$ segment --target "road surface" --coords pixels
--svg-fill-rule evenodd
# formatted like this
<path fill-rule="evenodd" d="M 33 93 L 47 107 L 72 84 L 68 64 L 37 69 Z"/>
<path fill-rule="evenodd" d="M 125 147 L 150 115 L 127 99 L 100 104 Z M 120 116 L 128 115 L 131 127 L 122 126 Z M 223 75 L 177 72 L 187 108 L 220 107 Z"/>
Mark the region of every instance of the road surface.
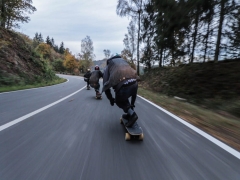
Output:
<path fill-rule="evenodd" d="M 58 85 L 47 87 L 0 94 L 0 180 L 7 180 L 124 180 L 222 180 L 240 180 L 240 162 L 239 158 L 220 147 L 163 111 L 138 97 L 136 103 L 136 111 L 139 117 L 138 121 L 144 132 L 144 141 L 125 141 L 125 130 L 119 121 L 122 111 L 115 105 L 111 106 L 104 94 L 102 100 L 96 100 L 94 90 L 86 90 L 83 78 L 75 76 L 59 75 L 70 81 Z"/>

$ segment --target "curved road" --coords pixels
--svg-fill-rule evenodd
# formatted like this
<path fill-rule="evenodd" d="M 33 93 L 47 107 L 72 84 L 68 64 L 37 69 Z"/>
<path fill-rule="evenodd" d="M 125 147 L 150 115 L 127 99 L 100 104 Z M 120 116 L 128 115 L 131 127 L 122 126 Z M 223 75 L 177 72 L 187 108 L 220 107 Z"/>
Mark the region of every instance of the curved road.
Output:
<path fill-rule="evenodd" d="M 118 122 L 123 111 L 116 106 L 112 107 L 104 94 L 102 100 L 95 100 L 93 88 L 89 91 L 85 89 L 85 83 L 81 77 L 61 75 L 70 81 L 55 86 L 0 94 L 0 179 L 7 180 L 102 180 L 189 180 L 240 180 L 240 163 L 239 154 L 233 155 L 204 137 L 163 111 L 138 97 L 136 103 L 136 111 L 140 117 L 138 121 L 144 132 L 144 141 L 125 141 L 125 128 Z"/>

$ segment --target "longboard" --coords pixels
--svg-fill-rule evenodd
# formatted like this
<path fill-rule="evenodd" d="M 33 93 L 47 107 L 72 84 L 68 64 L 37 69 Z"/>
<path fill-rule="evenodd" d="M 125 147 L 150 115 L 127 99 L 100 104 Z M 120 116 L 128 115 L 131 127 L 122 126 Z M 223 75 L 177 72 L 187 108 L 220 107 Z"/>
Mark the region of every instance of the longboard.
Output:
<path fill-rule="evenodd" d="M 122 117 L 120 119 L 120 123 L 124 125 L 124 126 L 127 131 L 127 133 L 125 133 L 125 140 L 127 141 L 133 139 L 137 139 L 142 141 L 144 137 L 142 129 L 138 124 L 136 121 L 131 127 L 126 127 L 126 123 L 129 121 L 127 120 Z"/>
<path fill-rule="evenodd" d="M 99 95 L 96 95 L 96 99 L 102 99 L 102 98 L 101 94 L 97 94 Z"/>

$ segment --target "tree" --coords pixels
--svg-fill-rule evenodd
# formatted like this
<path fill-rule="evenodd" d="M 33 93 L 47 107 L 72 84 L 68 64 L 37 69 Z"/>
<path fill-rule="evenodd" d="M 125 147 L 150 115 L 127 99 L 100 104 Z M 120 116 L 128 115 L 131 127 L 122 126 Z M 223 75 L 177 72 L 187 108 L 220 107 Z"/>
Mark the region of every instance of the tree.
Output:
<path fill-rule="evenodd" d="M 189 36 L 189 40 L 191 45 L 191 47 L 189 47 L 190 57 L 190 63 L 193 63 L 195 57 L 195 53 L 196 49 L 200 50 L 197 48 L 196 47 L 202 43 L 201 38 L 204 38 L 204 34 L 207 34 L 208 37 L 210 30 L 210 26 L 208 26 L 208 31 L 205 33 L 203 32 L 205 32 L 202 27 L 206 24 L 206 23 L 210 25 L 209 22 L 211 22 L 212 17 L 214 12 L 213 9 L 214 9 L 213 0 L 189 0 L 185 5 L 185 10 L 188 12 L 188 16 L 191 21 L 191 23 L 189 27 L 189 31 L 187 32 Z"/>
<path fill-rule="evenodd" d="M 213 1 L 209 1 L 209 5 L 207 11 L 205 12 L 205 16 L 202 18 L 204 23 L 203 29 L 205 27 L 206 28 L 202 30 L 204 31 L 202 32 L 205 32 L 205 34 L 203 33 L 201 35 L 201 39 L 202 39 L 201 43 L 203 44 L 203 49 L 202 47 L 203 53 L 203 62 L 207 61 L 206 60 L 206 56 L 209 48 L 212 43 L 210 39 L 210 37 L 211 37 L 213 33 L 213 29 L 212 24 L 214 13 L 214 4 L 213 6 L 214 2 Z"/>
<path fill-rule="evenodd" d="M 63 64 L 66 69 L 71 72 L 73 72 L 75 68 L 78 68 L 78 64 L 76 59 L 71 53 L 68 48 L 67 48 L 64 53 L 65 56 Z"/>
<path fill-rule="evenodd" d="M 94 49 L 93 47 L 93 43 L 90 37 L 91 36 L 86 36 L 83 40 L 82 38 L 81 47 L 81 53 L 78 54 L 80 58 L 79 63 L 79 70 L 82 72 L 86 72 L 89 67 L 90 69 L 90 66 L 94 63 L 92 62 L 95 57 L 95 54 L 93 53 Z"/>
<path fill-rule="evenodd" d="M 59 52 L 60 54 L 64 54 L 65 51 L 64 44 L 62 41 L 60 45 Z"/>
<path fill-rule="evenodd" d="M 141 59 L 141 62 L 145 64 L 148 68 L 151 68 L 152 61 L 158 60 L 159 62 L 159 67 L 163 66 L 162 65 L 162 58 L 164 47 L 165 49 L 164 41 L 161 41 L 162 37 L 157 35 L 163 35 L 160 33 L 156 33 L 157 28 L 156 27 L 156 22 L 157 14 L 154 8 L 152 1 L 147 2 L 144 7 L 145 14 L 143 15 L 142 22 L 142 33 L 141 35 L 142 41 L 144 45 L 143 51 L 143 55 Z"/>
<path fill-rule="evenodd" d="M 60 72 L 64 72 L 65 70 L 65 68 L 63 64 L 64 61 L 62 59 L 58 59 L 54 61 L 53 61 L 52 65 L 53 65 L 54 70 Z"/>
<path fill-rule="evenodd" d="M 159 48 L 161 48 L 160 55 L 164 52 L 170 57 L 171 56 L 170 64 L 174 66 L 175 66 L 176 62 L 176 60 L 185 55 L 185 53 L 184 49 L 186 44 L 185 43 L 185 38 L 189 29 L 190 21 L 189 17 L 189 13 L 186 8 L 186 3 L 188 3 L 184 0 L 174 1 L 176 0 L 163 0 L 159 1 L 157 0 L 153 0 L 153 5 L 156 12 L 155 11 L 156 16 L 155 20 L 156 28 L 156 32 L 157 34 L 155 42 L 156 42 Z"/>
<path fill-rule="evenodd" d="M 44 42 L 41 32 L 38 36 L 38 40 L 41 44 L 42 43 Z"/>
<path fill-rule="evenodd" d="M 123 41 L 125 46 L 125 49 L 129 52 L 130 52 L 129 54 L 130 62 L 133 63 L 133 57 L 136 50 L 136 29 L 135 25 L 133 21 L 132 20 L 129 24 L 128 28 L 127 26 L 128 32 L 128 34 L 125 34 L 125 37 Z"/>
<path fill-rule="evenodd" d="M 52 47 L 52 42 L 49 36 L 47 36 L 46 41 L 46 43 Z"/>
<path fill-rule="evenodd" d="M 35 49 L 39 44 L 44 42 L 41 34 L 42 33 L 38 34 L 38 32 L 36 32 L 34 37 L 33 40 L 33 45 Z"/>
<path fill-rule="evenodd" d="M 7 29 L 15 28 L 19 28 L 20 27 L 18 23 L 18 22 L 25 23 L 29 22 L 30 20 L 30 18 L 25 14 L 29 13 L 30 14 L 37 10 L 36 9 L 33 5 L 32 7 L 32 0 L 1 0 L 0 7 L 0 26 Z"/>
<path fill-rule="evenodd" d="M 232 23 L 231 17 L 232 18 L 234 17 L 230 15 L 234 10 L 239 8 L 239 6 L 236 6 L 235 0 L 216 0 L 218 4 L 219 12 L 218 30 L 217 35 L 216 47 L 215 49 L 214 62 L 218 62 L 219 57 L 221 49 L 222 42 L 221 41 L 223 37 L 225 37 L 229 30 L 228 29 L 229 24 Z M 224 20 L 227 19 L 226 22 L 224 24 Z M 227 49 L 227 47 L 229 45 L 225 45 Z M 230 18 L 228 19 L 226 18 Z"/>
<path fill-rule="evenodd" d="M 59 48 L 58 45 L 54 45 L 53 50 L 54 48 L 55 52 L 59 52 Z"/>
<path fill-rule="evenodd" d="M 93 52 L 94 52 L 93 42 L 92 41 L 90 37 L 91 36 L 86 36 L 86 38 L 84 38 L 81 42 L 81 53 L 79 53 L 80 60 L 83 60 L 87 62 L 87 68 L 89 68 L 92 64 L 93 59 L 94 61 L 95 56 Z"/>
<path fill-rule="evenodd" d="M 230 50 L 229 55 L 230 53 L 233 58 L 240 58 L 240 8 L 238 5 L 238 9 L 236 13 L 237 14 L 234 14 L 235 17 L 234 22 L 228 27 L 230 28 L 232 33 L 228 35 L 228 36 L 230 40 Z"/>
<path fill-rule="evenodd" d="M 121 57 L 126 60 L 126 61 L 131 62 L 131 59 L 130 59 L 132 56 L 131 52 L 127 49 L 125 47 L 121 52 Z"/>
<path fill-rule="evenodd" d="M 140 37 L 141 21 L 143 9 L 143 0 L 118 0 L 116 11 L 118 16 L 119 14 L 121 17 L 125 16 L 129 16 L 134 19 L 137 19 L 138 26 L 137 41 L 137 73 L 139 76 L 139 55 Z"/>
<path fill-rule="evenodd" d="M 41 43 L 36 47 L 36 51 L 40 53 L 41 55 L 42 53 L 43 58 L 46 59 L 50 59 L 51 57 L 51 46 L 45 43 Z"/>
<path fill-rule="evenodd" d="M 103 50 L 105 57 L 106 58 L 108 59 L 110 57 L 111 51 L 107 49 L 105 49 Z"/>

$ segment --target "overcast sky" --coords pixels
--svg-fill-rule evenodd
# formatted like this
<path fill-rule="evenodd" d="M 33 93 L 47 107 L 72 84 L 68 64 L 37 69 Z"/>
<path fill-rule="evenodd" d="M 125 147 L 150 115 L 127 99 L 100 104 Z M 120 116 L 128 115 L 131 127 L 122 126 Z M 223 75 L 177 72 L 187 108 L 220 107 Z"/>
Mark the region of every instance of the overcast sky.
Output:
<path fill-rule="evenodd" d="M 34 37 L 36 32 L 41 33 L 45 41 L 47 36 L 54 38 L 55 44 L 59 46 L 61 42 L 64 42 L 64 47 L 69 48 L 73 55 L 81 52 L 81 40 L 88 36 L 93 40 L 94 52 L 96 56 L 95 60 L 100 60 L 105 57 L 103 51 L 105 49 L 109 49 L 112 54 L 121 53 L 124 47 L 123 42 L 124 36 L 127 32 L 127 27 L 130 20 L 126 17 L 121 17 L 116 14 L 117 0 L 46 0 L 33 0 L 33 5 L 38 10 L 28 16 L 31 18 L 30 23 L 21 24 L 21 27 L 19 31 L 27 35 L 32 38 Z"/>

